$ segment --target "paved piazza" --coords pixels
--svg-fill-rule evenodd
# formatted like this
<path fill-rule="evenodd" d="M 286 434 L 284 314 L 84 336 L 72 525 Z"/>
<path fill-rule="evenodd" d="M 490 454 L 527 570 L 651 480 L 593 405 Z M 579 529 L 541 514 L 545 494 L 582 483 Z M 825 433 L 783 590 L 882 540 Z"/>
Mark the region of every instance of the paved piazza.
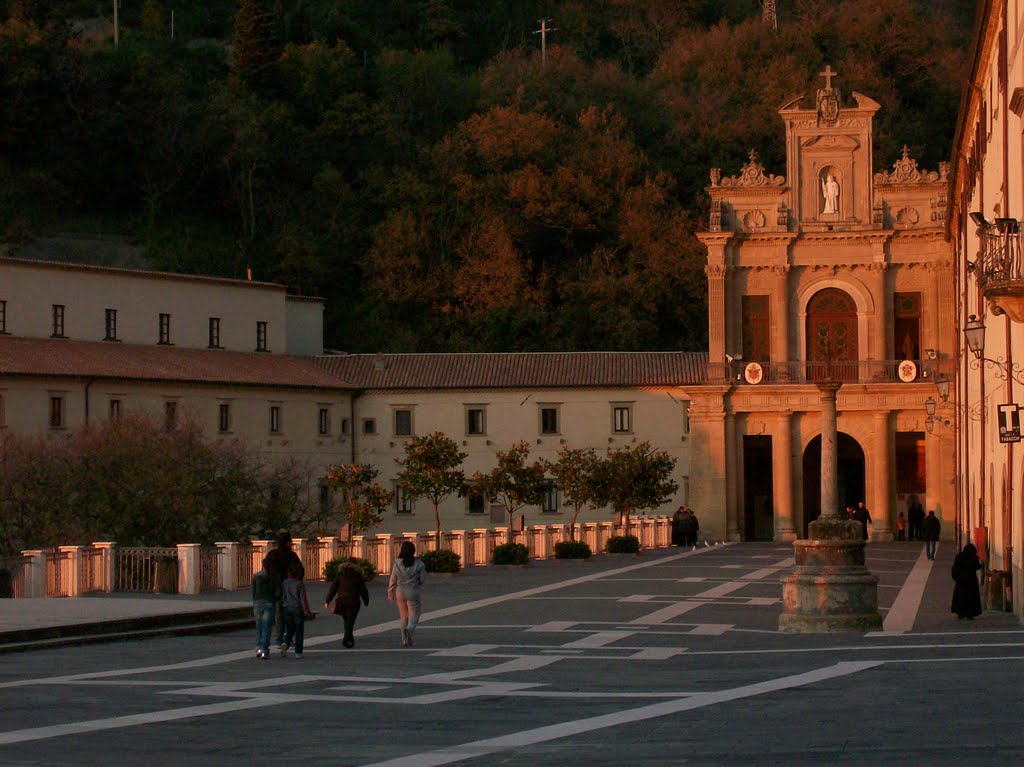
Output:
<path fill-rule="evenodd" d="M 737 544 L 600 557 L 587 562 L 538 562 L 526 568 L 477 568 L 462 575 L 432 577 L 425 590 L 425 615 L 413 649 L 403 649 L 381 577 L 371 587 L 371 604 L 360 616 L 354 651 L 341 647 L 341 619 L 324 615 L 309 624 L 305 658 L 256 660 L 252 632 L 126 642 L 6 655 L 0 665 L 0 765 L 150 765 L 321 764 L 402 767 L 511 765 L 842 764 L 1021 764 L 1024 760 L 1024 633 L 1010 616 L 988 613 L 976 622 L 957 623 L 948 612 L 950 545 L 942 544 L 934 569 L 916 544 L 871 545 L 868 565 L 879 578 L 885 630 L 868 634 L 795 636 L 776 633 L 782 578 L 792 567 L 792 548 L 776 544 Z M 322 611 L 323 584 L 312 584 L 311 595 Z"/>

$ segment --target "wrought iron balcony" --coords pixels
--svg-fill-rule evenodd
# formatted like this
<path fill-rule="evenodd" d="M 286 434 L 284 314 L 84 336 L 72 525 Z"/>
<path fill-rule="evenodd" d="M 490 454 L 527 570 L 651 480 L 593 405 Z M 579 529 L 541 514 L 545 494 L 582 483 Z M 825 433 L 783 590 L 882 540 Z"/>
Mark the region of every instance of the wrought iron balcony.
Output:
<path fill-rule="evenodd" d="M 996 314 L 1006 314 L 1015 322 L 1024 322 L 1024 267 L 1022 263 L 1021 222 L 1012 218 L 999 218 L 990 223 L 979 214 L 973 213 L 972 217 L 978 225 L 981 250 L 978 260 L 967 268 L 974 268 L 978 284 Z"/>
<path fill-rule="evenodd" d="M 745 386 L 770 385 L 792 385 L 813 384 L 820 381 L 833 380 L 851 384 L 933 383 L 941 377 L 949 378 L 953 372 L 952 360 L 926 359 L 910 361 L 913 365 L 907 365 L 905 360 L 817 361 L 790 361 L 778 362 L 737 360 L 723 363 L 708 363 L 707 382 Z"/>

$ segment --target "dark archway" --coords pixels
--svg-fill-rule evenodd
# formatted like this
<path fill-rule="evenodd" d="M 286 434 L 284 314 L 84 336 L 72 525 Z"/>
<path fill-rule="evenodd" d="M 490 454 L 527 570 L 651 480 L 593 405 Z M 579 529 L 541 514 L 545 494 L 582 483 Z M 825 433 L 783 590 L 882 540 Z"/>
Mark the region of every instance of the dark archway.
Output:
<path fill-rule="evenodd" d="M 831 377 L 841 380 L 857 380 L 859 355 L 857 311 L 855 302 L 849 294 L 837 288 L 826 288 L 813 295 L 807 305 L 806 328 L 806 358 L 808 365 L 808 377 L 812 380 L 821 380 Z"/>
<path fill-rule="evenodd" d="M 865 500 L 865 462 L 863 450 L 855 439 L 847 434 L 839 432 L 837 443 L 837 465 L 838 477 L 837 498 L 841 512 L 847 505 L 856 508 L 858 502 Z M 820 516 L 821 470 L 821 439 L 820 434 L 810 441 L 804 451 L 802 465 L 803 489 L 803 538 L 807 537 L 809 523 Z"/>

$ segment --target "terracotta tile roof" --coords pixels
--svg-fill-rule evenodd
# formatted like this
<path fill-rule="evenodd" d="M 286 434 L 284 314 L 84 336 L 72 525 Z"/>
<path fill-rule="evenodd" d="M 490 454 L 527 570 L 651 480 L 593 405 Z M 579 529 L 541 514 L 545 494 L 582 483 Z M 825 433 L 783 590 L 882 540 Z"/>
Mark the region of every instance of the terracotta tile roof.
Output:
<path fill-rule="evenodd" d="M 344 389 L 348 387 L 335 376 L 313 364 L 309 358 L 277 354 L 255 353 L 99 342 L 0 336 L 0 376 L 43 376 L 124 380 L 202 383 L 258 386 Z"/>
<path fill-rule="evenodd" d="M 696 385 L 706 380 L 707 353 L 665 352 L 565 352 L 559 353 L 427 354 L 385 354 L 327 355 L 313 358 L 319 366 L 354 386 L 367 389 L 416 389 L 505 388 Z"/>

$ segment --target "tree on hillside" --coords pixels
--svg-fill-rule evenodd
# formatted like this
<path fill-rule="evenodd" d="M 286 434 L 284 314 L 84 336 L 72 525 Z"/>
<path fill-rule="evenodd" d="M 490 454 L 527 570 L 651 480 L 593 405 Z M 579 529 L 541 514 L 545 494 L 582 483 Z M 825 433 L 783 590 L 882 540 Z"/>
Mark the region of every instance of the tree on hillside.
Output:
<path fill-rule="evenodd" d="M 667 502 L 679 488 L 672 476 L 677 460 L 664 451 L 653 449 L 648 441 L 608 450 L 607 456 L 599 461 L 594 472 L 594 493 L 597 506 L 609 506 L 620 515 L 625 531 L 629 531 L 629 516 L 636 511 L 655 508 Z"/>
<path fill-rule="evenodd" d="M 514 516 L 517 511 L 527 505 L 537 505 L 542 504 L 546 487 L 545 468 L 539 460 L 528 465 L 529 445 L 524 441 L 512 446 L 508 451 L 496 451 L 497 465 L 488 473 L 475 472 L 472 478 L 476 489 L 486 500 L 500 502 L 508 512 L 510 532 L 514 527 Z"/>
<path fill-rule="evenodd" d="M 440 432 L 436 432 L 423 436 L 414 436 L 404 444 L 405 455 L 395 460 L 400 468 L 398 479 L 399 486 L 409 499 L 427 498 L 432 504 L 435 517 L 436 542 L 439 548 L 441 543 L 441 526 L 439 514 L 439 504 L 448 497 L 461 491 L 465 482 L 464 472 L 459 468 L 467 456 L 450 437 Z"/>
<path fill-rule="evenodd" d="M 241 0 L 234 24 L 234 37 L 232 51 L 232 76 L 259 91 L 268 91 L 276 85 L 276 67 L 280 54 L 280 48 L 274 28 L 274 18 L 266 5 L 266 0 Z"/>
<path fill-rule="evenodd" d="M 565 502 L 573 507 L 573 515 L 570 527 L 570 540 L 575 540 L 576 521 L 581 510 L 586 507 L 596 508 L 596 498 L 594 484 L 595 472 L 599 463 L 596 451 L 592 448 L 581 449 L 564 446 L 557 453 L 558 458 L 556 462 L 544 462 L 545 470 L 554 477 L 555 483 Z"/>
<path fill-rule="evenodd" d="M 350 541 L 352 536 L 361 534 L 371 529 L 382 521 L 384 511 L 390 503 L 394 494 L 376 482 L 380 471 L 370 465 L 356 464 L 344 464 L 329 467 L 328 482 L 331 487 L 340 491 L 342 495 L 341 509 L 343 525 L 339 538 Z"/>

